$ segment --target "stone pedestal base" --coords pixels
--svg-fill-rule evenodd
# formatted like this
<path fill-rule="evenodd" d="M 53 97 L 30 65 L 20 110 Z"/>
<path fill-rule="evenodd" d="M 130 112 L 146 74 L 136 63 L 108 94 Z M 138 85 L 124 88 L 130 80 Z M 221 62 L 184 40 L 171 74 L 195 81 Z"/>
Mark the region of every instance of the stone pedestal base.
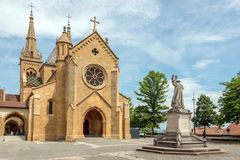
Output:
<path fill-rule="evenodd" d="M 192 114 L 189 110 L 175 111 L 170 110 L 167 114 L 168 118 L 167 119 L 167 128 L 166 132 L 169 133 L 175 133 L 175 134 L 179 132 L 183 136 L 190 136 L 191 134 L 191 122 L 190 124 L 191 118 L 191 114 Z"/>
<path fill-rule="evenodd" d="M 167 124 L 166 135 L 161 137 L 159 137 L 155 140 L 154 141 L 154 145 L 157 146 L 172 147 L 177 148 L 181 148 L 184 146 L 189 146 L 193 147 L 195 146 L 199 147 L 202 146 L 206 147 L 206 141 L 201 139 L 197 137 L 192 134 L 191 125 L 191 114 L 192 114 L 189 110 L 183 109 L 185 110 L 178 110 L 170 109 L 167 114 L 168 118 L 167 119 Z"/>

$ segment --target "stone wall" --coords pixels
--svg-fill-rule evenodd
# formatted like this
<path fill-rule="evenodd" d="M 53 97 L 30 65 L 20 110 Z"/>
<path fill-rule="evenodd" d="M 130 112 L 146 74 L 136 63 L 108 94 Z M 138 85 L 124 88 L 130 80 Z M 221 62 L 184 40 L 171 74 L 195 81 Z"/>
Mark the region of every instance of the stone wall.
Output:
<path fill-rule="evenodd" d="M 46 83 L 49 79 L 52 74 L 56 69 L 56 66 L 51 65 L 43 64 L 40 69 L 40 75 L 42 79 L 43 84 L 47 84 Z"/>
<path fill-rule="evenodd" d="M 53 96 L 55 92 L 55 81 L 37 88 L 33 88 L 33 95 L 30 99 L 30 105 L 31 103 L 29 110 L 30 114 L 29 115 L 29 133 L 28 140 L 35 140 L 33 141 L 40 140 L 55 140 L 55 124 L 54 126 L 56 111 L 54 101 L 53 102 L 53 114 L 49 114 L 48 112 L 49 102 L 53 100 Z"/>

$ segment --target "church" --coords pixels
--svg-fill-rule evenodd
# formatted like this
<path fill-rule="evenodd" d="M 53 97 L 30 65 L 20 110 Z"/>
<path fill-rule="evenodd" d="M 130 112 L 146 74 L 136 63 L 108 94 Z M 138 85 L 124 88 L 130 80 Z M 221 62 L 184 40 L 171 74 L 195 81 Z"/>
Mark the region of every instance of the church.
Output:
<path fill-rule="evenodd" d="M 120 139 L 125 139 L 130 138 L 130 124 L 128 98 L 119 92 L 119 78 L 120 74 L 119 59 L 109 46 L 108 41 L 103 39 L 96 30 L 96 16 L 92 21 L 94 24 L 93 32 L 77 44 L 72 43 L 70 22 L 68 21 L 67 27 L 64 27 L 62 33 L 56 41 L 56 44 L 46 61 L 43 61 L 37 46 L 34 25 L 34 17 L 31 9 L 29 20 L 29 25 L 27 34 L 25 47 L 20 52 L 20 95 L 7 94 L 4 89 L 0 89 L 0 136 L 9 135 L 24 135 L 27 141 L 31 141 L 60 140 L 73 141 L 87 137 L 98 137 Z"/>

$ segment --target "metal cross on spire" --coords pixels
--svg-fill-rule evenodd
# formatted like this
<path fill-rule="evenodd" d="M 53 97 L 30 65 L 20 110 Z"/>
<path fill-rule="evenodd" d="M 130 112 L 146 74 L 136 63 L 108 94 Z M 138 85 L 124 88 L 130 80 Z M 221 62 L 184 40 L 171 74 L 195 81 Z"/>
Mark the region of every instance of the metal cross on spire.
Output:
<path fill-rule="evenodd" d="M 66 16 L 68 19 L 68 28 L 70 25 L 70 19 L 72 18 L 69 14 Z"/>
<path fill-rule="evenodd" d="M 92 21 L 92 18 L 90 21 L 94 23 L 93 30 L 93 32 L 97 31 L 96 28 L 96 24 L 100 24 L 101 23 L 96 20 L 96 16 L 94 16 Z"/>
<path fill-rule="evenodd" d="M 31 7 L 31 13 L 30 11 L 31 17 L 33 15 L 32 12 L 33 8 L 35 8 L 35 7 L 32 2 L 29 6 Z"/>

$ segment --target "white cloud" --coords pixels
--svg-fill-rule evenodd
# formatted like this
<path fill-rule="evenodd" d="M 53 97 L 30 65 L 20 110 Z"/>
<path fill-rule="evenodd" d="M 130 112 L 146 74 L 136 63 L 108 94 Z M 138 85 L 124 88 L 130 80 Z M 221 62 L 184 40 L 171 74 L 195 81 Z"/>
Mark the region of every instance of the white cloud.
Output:
<path fill-rule="evenodd" d="M 99 31 L 103 28 L 109 32 L 112 33 L 118 29 L 116 28 L 132 28 L 137 26 L 141 26 L 145 24 L 154 19 L 160 15 L 160 7 L 156 0 L 151 1 L 143 0 L 130 0 L 132 1 L 124 0 L 119 1 L 101 0 L 82 0 L 84 1 L 74 0 L 69 1 L 67 0 L 51 0 L 53 1 L 46 0 L 36 1 L 32 1 L 37 8 L 34 8 L 35 26 L 37 35 L 52 36 L 59 36 L 62 30 L 62 26 L 67 24 L 67 20 L 66 15 L 69 14 L 73 17 L 72 20 L 73 36 L 76 37 L 91 32 L 92 28 L 92 25 L 89 20 L 95 15 L 100 20 Z M 1 15 L 0 13 L 1 25 L 0 31 L 1 35 L 6 35 L 10 36 L 15 35 L 23 37 L 26 36 L 28 21 L 29 9 L 28 5 L 28 1 L 14 1 L 14 2 L 7 0 L 1 0 L 0 5 Z"/>
<path fill-rule="evenodd" d="M 196 64 L 193 65 L 194 68 L 201 69 L 205 69 L 210 66 L 210 65 L 219 63 L 221 61 L 218 59 L 202 59 L 198 61 L 197 60 Z"/>
<path fill-rule="evenodd" d="M 191 34 L 183 37 L 182 39 L 188 43 L 204 43 L 217 42 L 226 41 L 226 37 L 225 37 L 221 35 L 214 34 L 204 33 L 198 33 L 200 34 L 195 33 L 197 34 Z"/>
<path fill-rule="evenodd" d="M 1 56 L 0 63 L 0 67 L 4 66 L 5 65 L 9 65 L 18 64 L 19 60 L 19 57 L 15 55 L 14 56 L 12 52 L 6 52 Z"/>
<path fill-rule="evenodd" d="M 176 68 L 180 68 L 182 67 L 178 64 L 181 64 L 182 56 L 183 55 L 176 51 L 178 50 L 176 50 L 171 48 L 164 44 L 159 40 L 156 39 L 148 42 L 152 42 L 147 47 L 146 49 L 149 55 L 154 59 L 161 63 L 171 66 L 178 67 Z"/>
<path fill-rule="evenodd" d="M 240 0 L 226 0 L 227 3 L 229 7 L 233 8 L 238 9 L 240 8 Z"/>

